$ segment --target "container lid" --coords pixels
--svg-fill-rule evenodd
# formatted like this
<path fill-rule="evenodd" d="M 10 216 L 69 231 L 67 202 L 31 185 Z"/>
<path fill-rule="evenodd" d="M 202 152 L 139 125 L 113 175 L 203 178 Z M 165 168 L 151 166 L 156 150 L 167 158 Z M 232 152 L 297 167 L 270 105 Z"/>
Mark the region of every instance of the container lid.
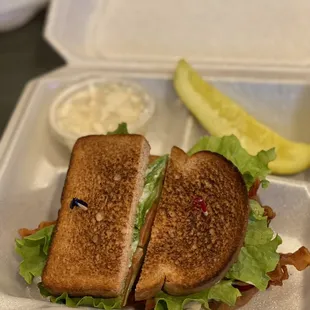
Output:
<path fill-rule="evenodd" d="M 135 0 L 54 0 L 51 4 L 45 31 L 45 37 L 67 61 L 71 66 L 92 66 L 124 70 L 136 69 L 159 72 L 168 72 L 174 69 L 178 59 L 185 58 L 202 70 L 217 69 L 261 71 L 281 71 L 308 70 L 310 62 L 310 20 L 308 14 L 310 10 L 310 0 L 299 0 L 297 6 L 294 0 L 252 0 L 237 0 L 233 1 L 221 0 L 159 0 L 155 1 Z"/>

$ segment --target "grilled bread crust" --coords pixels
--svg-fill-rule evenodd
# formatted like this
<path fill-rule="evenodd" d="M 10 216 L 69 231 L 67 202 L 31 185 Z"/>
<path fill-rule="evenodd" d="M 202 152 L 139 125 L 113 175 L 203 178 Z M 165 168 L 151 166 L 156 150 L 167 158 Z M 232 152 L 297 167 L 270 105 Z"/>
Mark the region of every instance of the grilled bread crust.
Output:
<path fill-rule="evenodd" d="M 161 289 L 172 295 L 184 295 L 196 292 L 213 285 L 223 277 L 231 266 L 236 260 L 244 240 L 248 219 L 249 211 L 247 190 L 242 176 L 235 166 L 221 155 L 206 151 L 197 153 L 190 157 L 176 146 L 172 150 L 165 178 L 161 197 L 153 226 L 145 260 L 135 293 L 137 301 L 153 297 Z M 209 214 L 205 216 L 201 210 L 192 202 L 198 198 L 202 198 L 208 209 Z"/>
<path fill-rule="evenodd" d="M 138 135 L 113 135 L 109 136 L 89 136 L 78 139 L 72 152 L 71 159 L 62 195 L 60 211 L 47 262 L 42 275 L 43 284 L 52 294 L 59 294 L 66 292 L 73 296 L 83 296 L 87 295 L 107 297 L 113 297 L 120 296 L 123 292 L 125 281 L 129 268 L 133 230 L 137 204 L 143 189 L 145 172 L 148 164 L 150 147 L 145 138 Z M 88 209 L 84 210 L 78 207 L 70 209 L 70 204 L 73 198 L 78 198 L 88 203 Z"/>

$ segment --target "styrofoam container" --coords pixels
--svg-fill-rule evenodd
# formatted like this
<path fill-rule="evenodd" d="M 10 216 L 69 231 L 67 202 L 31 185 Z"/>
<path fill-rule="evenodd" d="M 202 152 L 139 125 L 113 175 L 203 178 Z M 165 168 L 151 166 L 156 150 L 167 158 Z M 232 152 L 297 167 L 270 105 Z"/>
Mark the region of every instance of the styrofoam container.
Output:
<path fill-rule="evenodd" d="M 65 90 L 94 76 L 109 80 L 124 79 L 142 86 L 156 102 L 155 114 L 150 118 L 145 135 L 152 148 L 151 153 L 157 155 L 168 153 L 174 144 L 187 151 L 205 132 L 177 97 L 172 85 L 172 72 L 179 57 L 187 57 L 203 73 L 205 78 L 213 83 L 222 91 L 237 101 L 245 110 L 283 136 L 293 140 L 310 143 L 309 117 L 310 113 L 309 44 L 305 39 L 310 28 L 307 14 L 310 4 L 305 0 L 295 2 L 287 0 L 280 2 L 273 0 L 253 1 L 237 0 L 232 2 L 221 0 L 166 1 L 76 0 L 54 0 L 51 6 L 44 36 L 67 60 L 68 66 L 33 81 L 25 89 L 0 144 L 0 301 L 0 309 L 44 309 L 62 307 L 53 305 L 41 298 L 35 285 L 27 286 L 18 273 L 19 257 L 15 254 L 13 242 L 20 227 L 36 227 L 41 220 L 54 220 L 57 216 L 61 193 L 70 157 L 69 152 L 54 136 L 48 123 L 50 107 Z M 288 177 L 269 177 L 271 184 L 269 188 L 260 192 L 263 203 L 273 207 L 277 215 L 271 226 L 284 239 L 280 251 L 292 252 L 302 245 L 310 247 L 310 170 Z M 299 272 L 290 267 L 290 279 L 281 287 L 273 287 L 256 295 L 245 308 L 250 310 L 267 309 L 295 309 L 308 310 L 310 302 L 310 270 Z"/>
<path fill-rule="evenodd" d="M 17 230 L 22 227 L 36 227 L 41 220 L 56 220 L 63 185 L 69 160 L 69 152 L 55 139 L 50 130 L 48 122 L 50 105 L 61 92 L 78 81 L 100 74 L 111 80 L 122 78 L 142 85 L 156 100 L 157 107 L 145 134 L 151 146 L 152 155 L 168 153 L 174 144 L 185 150 L 189 149 L 205 131 L 199 126 L 184 106 L 179 101 L 173 89 L 170 74 L 162 75 L 139 73 L 96 71 L 86 69 L 64 68 L 28 84 L 0 144 L 0 203 L 1 207 L 0 226 L 0 272 L 0 309 L 47 309 L 55 306 L 40 298 L 36 285 L 28 286 L 18 274 L 18 266 L 20 259 L 14 252 L 14 240 Z M 306 115 L 309 108 L 310 94 L 310 84 L 303 82 L 238 81 L 224 78 L 212 80 L 217 87 L 237 100 L 245 109 L 283 135 L 301 141 L 310 142 L 310 137 L 304 131 L 310 129 Z M 272 206 L 278 215 L 272 223 L 274 229 L 284 239 L 280 251 L 293 251 L 302 245 L 310 247 L 309 231 L 310 211 L 310 175 L 308 171 L 289 178 L 269 177 L 272 185 L 260 193 L 263 203 Z M 267 309 L 297 309 L 306 310 L 310 301 L 309 293 L 310 270 L 299 272 L 290 267 L 290 279 L 284 283 L 284 287 L 273 287 L 267 291 L 259 293 L 245 308 L 250 310 Z"/>
<path fill-rule="evenodd" d="M 297 5 L 293 0 L 263 0 L 257 1 L 237 0 L 233 1 L 219 0 L 159 0 L 155 1 L 133 0 L 129 1 L 119 0 L 53 0 L 51 6 L 45 36 L 70 65 L 112 68 L 114 70 L 144 70 L 150 72 L 165 72 L 174 70 L 176 61 L 181 57 L 185 57 L 202 71 L 208 72 L 219 71 L 240 76 L 244 74 L 257 75 L 277 75 L 283 72 L 305 76 L 310 68 L 310 40 L 306 40 L 310 34 L 310 20 L 306 12 L 310 12 L 310 2 L 306 0 L 299 0 Z"/>

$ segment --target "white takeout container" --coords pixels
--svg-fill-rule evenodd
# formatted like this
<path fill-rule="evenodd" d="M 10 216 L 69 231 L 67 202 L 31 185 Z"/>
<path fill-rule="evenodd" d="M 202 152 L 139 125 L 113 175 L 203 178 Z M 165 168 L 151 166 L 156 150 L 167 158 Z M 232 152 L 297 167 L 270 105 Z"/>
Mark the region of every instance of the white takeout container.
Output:
<path fill-rule="evenodd" d="M 155 99 L 156 107 L 145 134 L 151 145 L 153 155 L 168 153 L 174 144 L 187 151 L 205 132 L 178 99 L 174 91 L 171 79 L 177 60 L 181 57 L 185 57 L 198 68 L 203 75 L 255 117 L 286 138 L 309 143 L 310 87 L 309 75 L 310 41 L 306 39 L 310 29 L 309 11 L 310 3 L 304 0 L 298 2 L 269 0 L 252 1 L 196 0 L 143 1 L 139 0 L 54 0 L 51 4 L 45 31 L 45 37 L 67 61 L 67 66 L 30 82 L 26 87 L 0 143 L 0 273 L 0 309 L 33 309 L 64 308 L 49 303 L 41 298 L 35 285 L 28 287 L 18 273 L 19 258 L 15 253 L 13 244 L 17 229 L 24 227 L 36 227 L 40 221 L 56 219 L 70 154 L 53 135 L 48 122 L 50 107 L 62 92 L 83 80 L 98 76 L 107 80 L 124 79 L 139 84 Z M 310 247 L 310 170 L 286 178 L 270 176 L 271 186 L 260 193 L 263 203 L 272 206 L 277 214 L 271 226 L 284 239 L 280 251 L 293 251 L 302 245 Z M 307 310 L 310 303 L 310 270 L 299 272 L 289 267 L 290 279 L 281 287 L 274 287 L 256 296 L 244 309 L 296 309 Z"/>

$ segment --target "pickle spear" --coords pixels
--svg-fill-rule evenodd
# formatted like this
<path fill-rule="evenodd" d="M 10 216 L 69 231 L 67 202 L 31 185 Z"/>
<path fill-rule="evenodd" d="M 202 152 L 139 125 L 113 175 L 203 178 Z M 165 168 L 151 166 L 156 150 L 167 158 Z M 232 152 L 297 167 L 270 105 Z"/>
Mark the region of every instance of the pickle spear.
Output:
<path fill-rule="evenodd" d="M 250 115 L 231 99 L 222 93 L 212 85 L 204 80 L 185 60 L 179 60 L 174 77 L 174 87 L 181 100 L 209 133 L 215 136 L 221 136 L 234 134 L 240 141 L 242 145 L 251 155 L 255 155 L 262 149 L 267 150 L 273 147 L 276 147 L 277 158 L 268 165 L 274 174 L 294 174 L 302 171 L 310 167 L 310 144 L 298 143 L 285 139 Z"/>

